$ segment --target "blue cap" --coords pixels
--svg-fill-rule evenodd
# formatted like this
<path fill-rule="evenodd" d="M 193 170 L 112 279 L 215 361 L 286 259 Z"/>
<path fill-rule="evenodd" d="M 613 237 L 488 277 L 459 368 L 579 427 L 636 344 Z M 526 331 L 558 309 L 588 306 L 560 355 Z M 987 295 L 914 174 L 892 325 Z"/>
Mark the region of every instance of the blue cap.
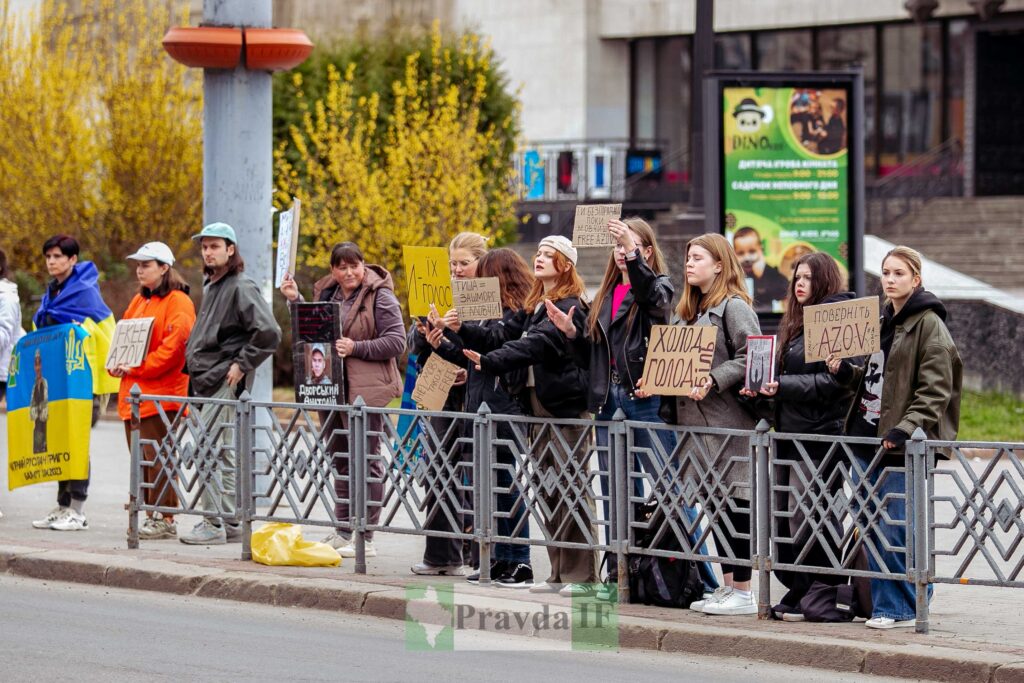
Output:
<path fill-rule="evenodd" d="M 205 226 L 200 233 L 193 235 L 192 240 L 200 240 L 205 237 L 220 238 L 227 240 L 233 243 L 237 243 L 235 232 L 231 226 L 222 222 L 216 222 Z"/>

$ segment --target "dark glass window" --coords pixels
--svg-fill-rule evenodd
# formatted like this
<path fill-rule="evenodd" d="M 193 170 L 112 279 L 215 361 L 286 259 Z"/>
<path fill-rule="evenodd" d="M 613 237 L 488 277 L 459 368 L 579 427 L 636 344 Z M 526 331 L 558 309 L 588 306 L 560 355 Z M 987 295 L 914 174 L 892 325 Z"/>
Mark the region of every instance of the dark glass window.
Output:
<path fill-rule="evenodd" d="M 750 34 L 746 33 L 727 33 L 716 35 L 714 49 L 714 65 L 716 69 L 747 70 L 752 69 Z"/>
<path fill-rule="evenodd" d="M 924 24 L 893 24 L 883 26 L 883 83 L 881 153 L 879 175 L 883 175 L 927 152 L 942 143 L 942 89 L 941 84 L 942 62 L 941 26 L 937 21 Z"/>
<path fill-rule="evenodd" d="M 809 30 L 794 31 L 763 32 L 756 34 L 757 66 L 759 70 L 768 71 L 804 71 L 812 69 L 811 34 Z"/>
<path fill-rule="evenodd" d="M 864 79 L 864 100 L 865 170 L 872 175 L 876 174 L 875 159 L 876 133 L 875 128 L 875 116 L 877 97 L 876 68 L 877 58 L 875 46 L 874 32 L 872 28 L 844 28 L 834 29 L 821 29 L 818 33 L 818 62 L 820 70 L 845 70 L 857 66 L 862 67 Z"/>

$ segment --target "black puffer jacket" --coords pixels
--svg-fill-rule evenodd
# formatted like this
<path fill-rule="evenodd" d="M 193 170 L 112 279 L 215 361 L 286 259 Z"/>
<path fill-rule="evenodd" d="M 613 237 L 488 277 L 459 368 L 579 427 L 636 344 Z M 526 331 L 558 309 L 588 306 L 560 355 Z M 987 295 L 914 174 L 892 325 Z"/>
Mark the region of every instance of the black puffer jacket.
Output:
<path fill-rule="evenodd" d="M 636 389 L 636 382 L 642 377 L 651 328 L 655 324 L 668 324 L 671 316 L 671 306 L 674 290 L 668 275 L 656 275 L 642 258 L 625 261 L 631 287 L 613 319 L 611 294 L 605 298 L 598 313 L 597 339 L 578 337 L 573 340 L 572 349 L 579 365 L 589 368 L 590 382 L 588 405 L 591 412 L 598 413 L 605 406 L 609 392 L 613 353 L 617 370 L 627 391 L 632 395 Z"/>
<path fill-rule="evenodd" d="M 533 368 L 537 398 L 547 411 L 556 417 L 571 418 L 579 417 L 587 408 L 588 374 L 575 360 L 562 334 L 547 317 L 545 305 L 541 304 L 527 320 L 521 338 L 509 340 L 494 351 L 481 356 L 481 369 L 493 376 L 506 375 L 516 369 Z M 566 313 L 575 306 L 573 318 L 578 336 L 582 336 L 585 323 L 586 306 L 576 297 L 568 297 L 553 303 Z"/>
<path fill-rule="evenodd" d="M 774 401 L 775 429 L 780 432 L 818 434 L 844 434 L 844 422 L 853 398 L 853 390 L 840 384 L 834 375 L 829 372 L 824 361 L 806 363 L 805 358 L 805 339 L 802 332 L 788 341 L 785 348 L 781 350 L 778 393 Z M 832 303 L 857 298 L 853 292 L 845 292 L 825 298 L 821 303 Z M 855 364 L 860 363 L 863 359 L 852 359 Z"/>

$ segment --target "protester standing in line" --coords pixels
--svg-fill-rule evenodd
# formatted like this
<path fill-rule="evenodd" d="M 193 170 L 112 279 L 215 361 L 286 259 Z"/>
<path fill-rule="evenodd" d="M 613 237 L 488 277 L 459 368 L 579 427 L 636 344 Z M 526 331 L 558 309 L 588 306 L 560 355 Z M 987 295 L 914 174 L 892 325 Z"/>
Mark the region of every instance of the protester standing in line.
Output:
<path fill-rule="evenodd" d="M 67 235 L 55 235 L 44 243 L 42 250 L 48 272 L 51 277 L 38 310 L 33 318 L 34 327 L 41 328 L 70 323 L 80 324 L 89 334 L 82 346 L 92 369 L 94 397 L 117 392 L 119 382 L 105 371 L 105 362 L 114 328 L 114 319 L 99 290 L 99 273 L 94 263 L 87 261 L 79 261 L 80 245 L 76 239 Z M 44 517 L 31 523 L 35 528 L 65 531 L 88 529 L 88 522 L 84 512 L 84 504 L 87 498 L 89 477 L 82 480 L 63 480 L 58 482 L 57 506 Z"/>
<path fill-rule="evenodd" d="M 196 320 L 195 307 L 189 295 L 190 287 L 173 267 L 175 260 L 171 249 L 163 242 L 148 242 L 126 258 L 135 262 L 136 276 L 140 286 L 121 319 L 153 318 L 148 348 L 141 365 L 134 367 L 118 364 L 109 374 L 121 378 L 117 412 L 124 423 L 126 437 L 131 447 L 131 407 L 128 400 L 132 386 L 137 384 L 143 394 L 186 397 L 188 393 L 188 376 L 184 373 L 186 344 Z M 157 462 L 157 452 L 153 444 L 163 441 L 182 407 L 181 403 L 168 401 L 161 404 L 164 416 L 153 400 L 140 404 L 139 438 L 143 443 L 141 461 L 154 463 L 142 469 L 143 480 L 149 487 L 143 489 L 146 506 L 177 508 L 179 504 L 173 474 Z M 177 537 L 177 528 L 173 514 L 149 511 L 139 530 L 139 539 L 153 540 Z"/>
<path fill-rule="evenodd" d="M 411 572 L 420 575 L 438 575 L 461 576 L 465 574 L 464 564 L 473 564 L 472 554 L 464 540 L 427 535 L 422 561 L 411 566 Z M 469 279 L 477 276 L 479 261 L 487 252 L 486 238 L 474 232 L 461 232 L 454 237 L 448 247 L 451 279 Z M 449 509 L 453 517 L 458 518 L 457 508 L 468 509 L 472 502 L 463 499 L 462 491 L 449 491 L 443 508 L 433 492 L 428 490 L 425 496 L 426 519 L 423 527 L 430 531 L 452 533 L 460 530 L 453 528 L 444 507 Z M 452 458 L 452 463 L 439 461 L 432 464 L 431 471 L 436 477 L 450 466 L 459 477 L 467 473 L 459 464 L 464 461 L 463 446 L 450 440 L 468 435 L 457 430 L 451 433 L 451 439 L 443 441 L 436 454 L 442 458 Z M 425 336 L 436 326 L 415 319 L 408 338 L 409 351 L 417 356 L 417 366 L 422 369 L 433 350 Z M 465 409 L 469 377 L 465 361 L 458 363 L 461 371 L 443 407 L 443 411 L 461 411 Z M 448 434 L 451 418 L 431 417 L 431 424 L 438 436 Z M 462 532 L 472 532 L 472 520 L 468 514 L 462 521 Z"/>
<path fill-rule="evenodd" d="M 510 329 L 521 330 L 524 322 L 524 304 L 535 281 L 525 261 L 513 249 L 501 248 L 489 252 L 479 261 L 478 277 L 498 277 L 503 311 L 501 320 L 486 320 L 477 325 L 462 325 L 456 310 L 449 311 L 443 320 L 436 321 L 436 330 L 428 333 L 427 338 L 437 353 L 450 362 L 465 361 L 464 348 L 485 352 L 499 348 L 506 339 Z M 497 488 L 506 492 L 496 494 L 497 532 L 502 537 L 529 538 L 529 516 L 526 512 L 526 503 L 516 490 L 513 474 L 517 469 L 517 461 L 509 444 L 514 443 L 515 435 L 509 423 L 501 420 L 496 429 L 495 459 L 497 464 L 495 479 Z M 469 364 L 468 371 L 466 412 L 475 413 L 482 403 L 486 403 L 492 413 L 503 415 L 529 415 L 529 398 L 526 392 L 527 371 L 520 369 L 501 375 L 491 375 Z M 529 545 L 497 542 L 490 570 L 491 580 L 498 586 L 521 588 L 533 586 L 534 580 Z M 467 577 L 467 582 L 479 582 L 480 570 Z"/>
<path fill-rule="evenodd" d="M 669 323 L 674 290 L 653 230 L 647 222 L 639 218 L 609 221 L 608 230 L 617 243 L 610 255 L 604 276 L 588 316 L 585 336 L 577 336 L 570 316 L 549 305 L 547 314 L 568 339 L 581 366 L 589 368 L 590 384 L 588 407 L 600 421 L 610 421 L 620 407 L 628 420 L 660 423 L 661 398 L 655 395 L 641 398 L 636 395 L 636 382 L 641 379 L 652 325 Z M 634 432 L 636 451 L 636 465 L 654 481 L 658 481 L 665 464 L 646 430 Z M 597 427 L 598 455 L 602 486 L 606 496 L 610 496 L 607 428 Z M 701 563 L 701 571 L 708 593 L 718 587 L 709 563 Z M 659 436 L 664 454 L 671 455 L 675 445 L 675 434 L 664 430 Z M 608 581 L 617 582 L 617 566 L 615 554 L 608 554 Z M 642 480 L 635 477 L 632 481 L 633 496 L 640 498 L 645 494 Z M 605 519 L 610 520 L 609 499 L 603 501 Z M 686 509 L 690 521 L 697 517 L 694 510 Z"/>
<path fill-rule="evenodd" d="M 869 358 L 866 369 L 830 356 L 826 365 L 840 382 L 856 391 L 846 422 L 847 435 L 881 438 L 884 451 L 879 458 L 872 453 L 860 453 L 861 465 L 874 489 L 874 498 L 882 502 L 889 496 L 884 515 L 873 515 L 871 510 L 859 510 L 857 514 L 870 515 L 876 520 L 866 536 L 878 554 L 868 552 L 870 571 L 886 570 L 894 575 L 907 574 L 905 551 L 910 538 L 906 525 L 906 475 L 904 468 L 905 443 L 919 427 L 929 439 L 955 441 L 959 423 L 963 363 L 945 323 L 947 312 L 940 299 L 922 287 L 920 253 L 908 247 L 898 246 L 887 253 L 882 262 L 881 281 L 886 299 L 881 318 L 880 349 Z M 916 596 L 914 583 L 871 579 L 873 615 L 865 625 L 876 630 L 915 626 Z"/>
<path fill-rule="evenodd" d="M 737 390 L 745 381 L 746 337 L 761 333 L 744 281 L 744 274 L 736 255 L 725 238 L 717 234 L 705 234 L 691 240 L 686 247 L 685 285 L 676 313 L 682 323 L 688 325 L 712 325 L 718 328 L 710 376 L 705 383 L 694 388 L 688 397 L 677 397 L 678 424 L 683 426 L 753 430 L 755 419 L 740 405 Z M 716 505 L 719 514 L 713 533 L 721 556 L 727 547 L 740 560 L 750 560 L 750 461 L 749 442 L 746 438 L 705 436 L 703 449 L 690 449 L 681 474 L 684 481 L 705 480 L 704 470 L 714 470 L 720 479 L 705 504 L 705 515 L 716 513 L 709 505 Z M 757 614 L 757 605 L 751 593 L 751 568 L 722 563 L 723 585 L 708 598 L 693 602 L 691 609 L 717 615 Z"/>
<path fill-rule="evenodd" d="M 349 404 L 361 396 L 368 407 L 383 407 L 401 395 L 402 385 L 396 361 L 405 348 L 405 336 L 400 305 L 394 293 L 392 275 L 380 265 L 366 264 L 360 248 L 352 242 L 342 242 L 333 247 L 330 259 L 331 273 L 314 283 L 314 300 L 340 303 L 342 338 L 335 342 L 335 352 L 343 359 L 344 397 Z M 348 430 L 347 419 L 338 411 L 319 411 L 322 429 L 333 457 L 334 488 L 336 496 L 335 511 L 338 527 L 322 541 L 336 549 L 341 557 L 355 557 L 356 551 L 350 521 L 350 491 L 351 453 L 348 437 L 340 432 Z M 379 456 L 368 459 L 368 524 L 377 524 L 380 517 L 386 467 Z M 366 417 L 367 440 L 366 452 L 369 457 L 379 455 L 379 437 L 383 428 L 383 415 L 369 413 Z M 287 274 L 281 287 L 282 294 L 291 302 L 303 301 L 291 273 Z M 374 557 L 378 554 L 373 542 L 373 531 L 366 531 L 364 548 L 366 557 Z"/>
<path fill-rule="evenodd" d="M 519 368 L 528 368 L 527 384 L 531 413 L 537 418 L 590 418 L 587 410 L 588 372 L 576 363 L 563 335 L 548 317 L 548 308 L 553 306 L 566 313 L 572 311 L 577 334 L 583 336 L 585 323 L 584 284 L 576 270 L 577 252 L 570 240 L 561 236 L 549 236 L 540 241 L 534 261 L 535 282 L 525 302 L 525 309 L 529 314 L 521 337 L 506 342 L 500 348 L 485 354 L 470 350 L 463 351 L 473 364 L 492 376 L 503 375 Z M 580 492 L 575 501 L 566 500 L 554 490 L 543 488 L 537 493 L 551 512 L 545 524 L 551 540 L 584 544 L 596 541 L 597 537 L 592 521 L 597 518 L 588 488 L 589 479 L 587 461 L 590 455 L 584 426 L 539 425 L 534 429 L 533 454 L 539 454 L 536 465 L 541 482 L 552 475 L 565 480 Z M 551 573 L 547 581 L 530 588 L 532 592 L 544 593 L 557 592 L 569 596 L 591 593 L 597 580 L 596 552 L 592 550 L 567 549 L 548 546 Z M 576 448 L 566 453 L 550 430 L 558 428 L 566 442 Z"/>
<path fill-rule="evenodd" d="M 805 254 L 795 262 L 794 277 L 790 284 L 784 314 L 779 327 L 778 380 L 764 384 L 758 393 L 741 388 L 740 393 L 752 398 L 764 396 L 772 400 L 775 431 L 799 434 L 837 435 L 843 434 L 843 424 L 853 397 L 853 391 L 839 383 L 823 361 L 809 362 L 805 361 L 804 309 L 808 306 L 851 300 L 857 295 L 848 291 L 836 261 L 825 252 Z M 789 542 L 777 542 L 778 562 L 792 565 L 806 548 L 801 565 L 820 567 L 834 566 L 829 556 L 841 560 L 842 550 L 833 539 L 843 536 L 839 520 L 830 518 L 824 521 L 815 538 L 811 536 L 799 503 L 810 493 L 816 500 L 822 493 L 819 481 L 827 482 L 828 496 L 834 496 L 843 484 L 843 479 L 831 475 L 842 459 L 834 455 L 827 469 L 822 469 L 832 443 L 804 441 L 805 459 L 793 440 L 774 441 L 775 510 L 790 514 L 776 519 L 776 538 L 791 538 Z M 846 582 L 847 578 L 827 574 L 779 570 L 775 574 L 789 590 L 772 610 L 774 618 L 798 619 L 800 601 L 814 581 L 835 585 Z"/>
<path fill-rule="evenodd" d="M 281 330 L 274 318 L 270 305 L 262 296 L 256 283 L 244 275 L 244 261 L 239 253 L 234 229 L 226 223 L 211 223 L 192 238 L 200 244 L 204 268 L 204 291 L 199 313 L 186 347 L 186 360 L 192 395 L 204 398 L 236 400 L 244 390 L 250 389 L 256 368 L 273 353 L 281 339 Z M 233 429 L 221 429 L 221 443 L 201 466 L 210 474 L 202 490 L 201 504 L 204 511 L 216 514 L 205 517 L 187 534 L 179 537 L 180 542 L 196 545 L 222 544 L 240 537 L 240 526 L 235 520 L 235 489 L 239 458 L 250 454 L 235 454 L 231 441 Z M 230 405 L 207 404 L 201 407 L 201 417 L 208 433 L 214 433 L 218 424 L 234 425 L 235 409 Z"/>
<path fill-rule="evenodd" d="M 21 321 L 21 314 L 20 301 L 17 285 L 8 278 L 9 270 L 6 253 L 0 248 L 0 401 L 5 400 L 11 352 L 14 346 L 24 333 Z"/>

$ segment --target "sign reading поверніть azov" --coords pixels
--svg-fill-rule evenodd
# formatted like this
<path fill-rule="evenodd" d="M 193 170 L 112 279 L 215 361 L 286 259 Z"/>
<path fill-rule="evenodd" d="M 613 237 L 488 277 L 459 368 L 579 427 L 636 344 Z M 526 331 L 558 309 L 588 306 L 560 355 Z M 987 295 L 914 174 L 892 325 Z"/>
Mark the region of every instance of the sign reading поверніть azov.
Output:
<path fill-rule="evenodd" d="M 848 240 L 850 231 L 849 90 L 829 83 L 804 87 L 723 87 L 722 92 L 723 191 L 722 202 L 724 231 L 743 265 L 749 290 L 759 312 L 781 312 L 794 261 L 805 253 L 822 251 L 834 256 L 844 270 L 849 266 Z"/>

